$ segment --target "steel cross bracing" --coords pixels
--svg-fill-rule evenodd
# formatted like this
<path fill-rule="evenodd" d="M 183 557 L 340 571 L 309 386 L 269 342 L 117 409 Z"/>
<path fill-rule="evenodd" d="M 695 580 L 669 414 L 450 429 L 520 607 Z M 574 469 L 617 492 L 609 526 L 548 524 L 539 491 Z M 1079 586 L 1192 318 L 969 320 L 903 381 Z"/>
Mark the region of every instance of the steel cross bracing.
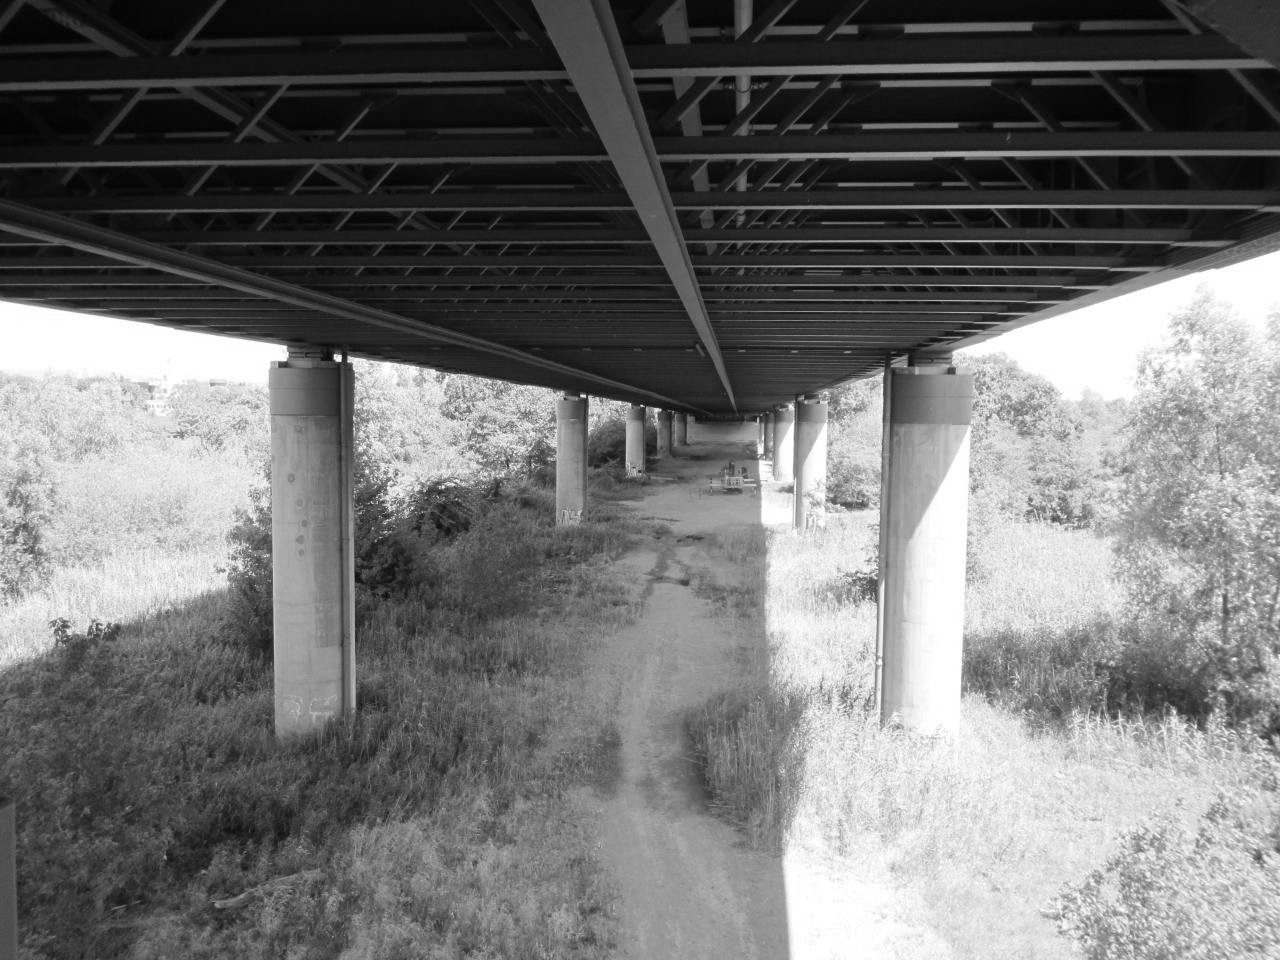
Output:
<path fill-rule="evenodd" d="M 0 0 L 0 298 L 288 344 L 307 345 L 712 414 L 749 414 L 883 367 L 886 357 L 952 349 L 1204 266 L 1227 263 L 1277 247 L 1280 215 L 1280 10 L 1242 0 L 1043 0 L 1033 6 L 1006 0 L 759 0 L 743 23 L 728 0 L 475 0 L 452 4 L 121 0 Z"/>

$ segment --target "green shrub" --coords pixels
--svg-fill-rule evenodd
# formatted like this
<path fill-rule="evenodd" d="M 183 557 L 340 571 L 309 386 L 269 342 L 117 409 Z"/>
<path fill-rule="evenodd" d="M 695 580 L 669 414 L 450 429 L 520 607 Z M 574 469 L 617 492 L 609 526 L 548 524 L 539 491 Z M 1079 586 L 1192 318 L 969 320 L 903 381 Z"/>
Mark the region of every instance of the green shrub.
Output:
<path fill-rule="evenodd" d="M 269 485 L 259 484 L 250 490 L 248 507 L 237 511 L 234 524 L 228 535 L 229 554 L 226 570 L 228 589 L 228 601 L 223 622 L 226 637 L 266 657 L 271 656 L 273 639 L 272 538 Z"/>
<path fill-rule="evenodd" d="M 625 420 L 620 417 L 601 421 L 589 432 L 587 447 L 588 466 L 594 468 L 604 467 L 610 464 L 623 462 L 625 455 Z"/>
<path fill-rule="evenodd" d="M 534 516 L 514 502 L 501 501 L 492 505 L 472 526 L 468 533 L 441 551 L 440 567 L 448 571 L 443 586 L 445 602 L 453 608 L 482 619 L 506 616 L 526 606 L 533 577 L 546 553 L 546 543 L 551 537 L 551 515 L 549 511 L 540 511 Z"/>
<path fill-rule="evenodd" d="M 1196 960 L 1271 958 L 1280 955 L 1280 802 L 1273 782 L 1269 791 L 1223 795 L 1209 809 L 1194 832 L 1172 818 L 1156 821 L 1125 834 L 1118 852 L 1077 887 L 1064 893 L 1058 901 L 1060 928 L 1079 942 L 1088 960 Z"/>
<path fill-rule="evenodd" d="M 439 477 L 426 481 L 415 488 L 405 497 L 404 511 L 407 524 L 417 534 L 449 539 L 467 531 L 481 511 L 483 501 L 478 488 L 451 477 Z"/>
<path fill-rule="evenodd" d="M 833 445 L 828 463 L 827 486 L 827 501 L 847 508 L 862 509 L 877 505 L 880 497 L 881 471 L 880 452 L 877 446 L 844 443 Z"/>
<path fill-rule="evenodd" d="M 48 572 L 50 559 L 47 537 L 53 511 L 54 496 L 53 485 L 40 461 L 30 456 L 20 457 L 17 451 L 7 452 L 0 448 L 0 456 L 13 456 L 9 464 L 0 464 L 0 600 L 17 595 L 39 583 Z"/>
<path fill-rule="evenodd" d="M 990 700 L 1045 721 L 1059 721 L 1080 713 L 1119 716 L 1160 715 L 1171 709 L 1184 718 L 1201 723 L 1229 708 L 1202 645 L 1187 641 L 1186 635 L 1156 620 L 1136 621 L 1106 617 L 1060 629 L 1005 628 L 965 637 L 964 689 L 987 696 Z"/>
<path fill-rule="evenodd" d="M 78 668 L 89 654 L 103 643 L 109 643 L 117 639 L 121 630 L 120 623 L 104 623 L 96 619 L 92 619 L 83 633 L 73 632 L 71 620 L 64 618 L 57 618 L 49 622 L 56 649 L 62 650 L 68 666 L 72 669 Z"/>

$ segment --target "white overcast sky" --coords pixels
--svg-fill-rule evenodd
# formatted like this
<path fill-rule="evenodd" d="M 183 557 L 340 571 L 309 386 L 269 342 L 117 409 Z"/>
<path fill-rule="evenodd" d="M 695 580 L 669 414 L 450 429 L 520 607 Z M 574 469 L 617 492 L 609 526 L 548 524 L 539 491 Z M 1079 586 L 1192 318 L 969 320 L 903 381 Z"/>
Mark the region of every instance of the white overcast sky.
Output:
<path fill-rule="evenodd" d="M 1027 369 L 1047 377 L 1072 399 L 1088 386 L 1107 397 L 1130 396 L 1138 354 L 1161 339 L 1167 317 L 1192 297 L 1198 283 L 1205 283 L 1260 327 L 1272 303 L 1280 303 L 1280 254 L 1273 254 L 1233 266 L 1188 277 L 1032 325 L 993 340 L 977 352 L 1005 352 Z M 269 362 L 283 358 L 282 348 L 222 337 L 180 332 L 145 324 L 0 303 L 0 369 L 21 372 L 117 373 L 131 377 L 214 378 L 265 383 Z"/>

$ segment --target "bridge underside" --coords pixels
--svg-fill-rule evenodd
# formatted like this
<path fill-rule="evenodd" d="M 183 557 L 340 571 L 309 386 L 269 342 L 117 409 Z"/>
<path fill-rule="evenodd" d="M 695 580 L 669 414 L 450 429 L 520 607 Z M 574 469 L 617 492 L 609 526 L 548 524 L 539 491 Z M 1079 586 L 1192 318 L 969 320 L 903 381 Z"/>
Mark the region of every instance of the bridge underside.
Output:
<path fill-rule="evenodd" d="M 881 368 L 887 356 L 940 352 L 1199 267 L 1230 262 L 1270 249 L 1280 229 L 1280 77 L 1274 67 L 1280 14 L 1238 0 L 919 0 L 776 0 L 764 3 L 575 0 L 361 1 L 0 0 L 0 298 L 539 384 L 707 415 L 752 414 Z"/>

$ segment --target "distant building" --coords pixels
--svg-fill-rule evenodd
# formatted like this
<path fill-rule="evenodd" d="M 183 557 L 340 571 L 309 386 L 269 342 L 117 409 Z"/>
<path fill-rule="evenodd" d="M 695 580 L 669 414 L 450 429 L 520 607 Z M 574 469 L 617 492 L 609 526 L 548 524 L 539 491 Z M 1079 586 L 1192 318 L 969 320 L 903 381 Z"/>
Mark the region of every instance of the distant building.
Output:
<path fill-rule="evenodd" d="M 129 382 L 145 391 L 147 397 L 146 406 L 149 413 L 158 417 L 168 417 L 172 415 L 170 402 L 174 385 L 167 377 L 163 378 L 130 379 Z"/>

